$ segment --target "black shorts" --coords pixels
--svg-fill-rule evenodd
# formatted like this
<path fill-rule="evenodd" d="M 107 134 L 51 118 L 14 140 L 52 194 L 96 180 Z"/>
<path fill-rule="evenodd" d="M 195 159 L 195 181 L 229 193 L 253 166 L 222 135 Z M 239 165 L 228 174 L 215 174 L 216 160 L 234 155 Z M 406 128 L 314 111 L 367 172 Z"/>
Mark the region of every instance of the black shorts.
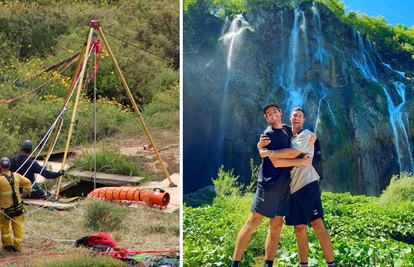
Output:
<path fill-rule="evenodd" d="M 277 186 L 261 188 L 260 189 L 259 185 L 252 202 L 251 210 L 269 218 L 273 218 L 276 216 L 286 216 L 290 214 L 290 209 L 291 205 L 290 200 L 290 192 L 288 183 L 286 187 L 282 186 Z"/>
<path fill-rule="evenodd" d="M 291 195 L 291 211 L 290 215 L 285 217 L 286 225 L 294 225 L 307 224 L 319 218 L 323 218 L 323 212 L 318 181 L 313 181 L 315 182 L 310 183 Z"/>

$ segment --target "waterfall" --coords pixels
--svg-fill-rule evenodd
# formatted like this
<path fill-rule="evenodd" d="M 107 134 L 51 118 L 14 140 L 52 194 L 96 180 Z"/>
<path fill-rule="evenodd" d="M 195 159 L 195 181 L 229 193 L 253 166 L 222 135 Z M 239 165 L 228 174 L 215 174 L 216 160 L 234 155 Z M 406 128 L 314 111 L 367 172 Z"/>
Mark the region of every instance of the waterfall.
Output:
<path fill-rule="evenodd" d="M 321 91 L 320 91 L 322 96 L 321 97 L 318 104 L 318 109 L 316 118 L 315 122 L 315 126 L 314 131 L 316 135 L 317 133 L 318 128 L 317 127 L 319 123 L 320 111 L 322 103 L 322 101 L 325 101 L 326 103 L 333 120 L 335 126 L 337 126 L 336 119 L 335 117 L 328 101 L 326 98 L 328 96 L 329 92 L 329 91 L 323 83 L 320 83 L 321 87 Z"/>
<path fill-rule="evenodd" d="M 320 16 L 316 6 L 316 4 L 314 1 L 312 7 L 313 16 L 315 23 L 317 26 L 317 44 L 318 44 L 317 48 L 317 52 L 315 53 L 317 60 L 321 61 L 321 65 L 324 61 L 324 57 L 326 57 L 326 52 L 324 48 L 323 37 L 322 35 L 321 24 Z"/>
<path fill-rule="evenodd" d="M 391 94 L 392 90 L 388 88 L 383 84 L 371 73 L 370 68 L 367 64 L 366 59 L 361 64 L 357 59 L 353 58 L 354 63 L 358 66 L 365 78 L 369 79 L 380 85 L 387 97 L 388 109 L 390 116 L 390 121 L 393 131 L 400 170 L 401 173 L 405 171 L 412 172 L 414 169 L 413 158 L 406 128 L 402 119 L 403 114 L 402 110 L 405 105 L 406 101 L 405 93 L 406 88 L 404 84 L 400 82 L 393 82 L 395 90 L 402 102 L 398 103 L 394 102 Z M 392 70 L 392 68 L 387 64 L 381 63 L 386 66 Z"/>
<path fill-rule="evenodd" d="M 221 156 L 217 157 L 219 164 L 222 164 L 223 148 L 223 144 L 225 133 L 225 123 L 227 115 L 226 109 L 226 105 L 228 92 L 228 86 L 231 79 L 233 75 L 232 60 L 235 55 L 234 54 L 235 47 L 240 44 L 242 34 L 244 29 L 248 28 L 252 30 L 249 23 L 245 20 L 241 14 L 237 14 L 234 18 L 230 25 L 227 33 L 223 35 L 222 39 L 226 47 L 228 47 L 227 62 L 227 72 L 226 79 L 224 85 L 223 96 L 222 94 L 219 116 L 219 122 L 218 143 L 217 150 Z"/>
<path fill-rule="evenodd" d="M 408 137 L 407 131 L 403 122 L 402 117 L 403 114 L 402 109 L 406 102 L 405 92 L 406 88 L 404 84 L 400 82 L 395 82 L 393 83 L 398 94 L 401 98 L 402 102 L 399 104 L 394 103 L 392 99 L 390 94 L 384 89 L 387 96 L 388 107 L 390 114 L 390 119 L 395 137 L 396 146 L 397 150 L 400 167 L 400 172 L 409 171 L 407 172 L 412 172 L 414 167 L 413 161 L 412 154 Z"/>
<path fill-rule="evenodd" d="M 310 89 L 308 85 L 304 90 L 295 84 L 297 72 L 297 60 L 300 47 L 304 50 L 305 56 L 307 53 L 307 45 L 306 20 L 304 12 L 297 9 L 295 9 L 294 25 L 292 29 L 290 37 L 289 52 L 289 56 L 290 62 L 286 80 L 287 84 L 283 88 L 287 89 L 289 96 L 288 101 L 288 105 L 287 109 L 290 110 L 297 106 L 303 106 L 304 101 Z M 301 32 L 303 37 L 303 43 L 299 42 Z M 302 45 L 302 47 L 299 46 Z"/>

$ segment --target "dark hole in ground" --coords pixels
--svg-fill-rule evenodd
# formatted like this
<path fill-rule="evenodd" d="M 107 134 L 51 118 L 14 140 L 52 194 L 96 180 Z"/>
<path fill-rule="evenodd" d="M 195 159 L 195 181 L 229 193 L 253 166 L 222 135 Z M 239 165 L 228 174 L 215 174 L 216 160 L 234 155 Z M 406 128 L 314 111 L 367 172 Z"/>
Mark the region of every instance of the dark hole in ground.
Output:
<path fill-rule="evenodd" d="M 62 162 L 63 160 L 64 155 L 64 151 L 57 151 L 59 152 L 54 152 L 50 155 L 49 160 L 50 161 L 58 162 Z M 39 155 L 37 159 L 39 160 L 43 160 L 46 158 L 47 154 L 48 153 L 43 153 Z M 76 153 L 74 152 L 68 151 L 67 158 L 73 157 Z M 34 158 L 35 156 L 35 155 L 31 157 Z"/>
<path fill-rule="evenodd" d="M 73 186 L 62 192 L 60 192 L 60 195 L 69 198 L 78 196 L 81 197 L 86 197 L 90 192 L 94 190 L 94 183 L 89 181 L 87 181 L 81 180 L 77 185 Z M 96 183 L 96 188 L 106 187 L 111 185 Z"/>

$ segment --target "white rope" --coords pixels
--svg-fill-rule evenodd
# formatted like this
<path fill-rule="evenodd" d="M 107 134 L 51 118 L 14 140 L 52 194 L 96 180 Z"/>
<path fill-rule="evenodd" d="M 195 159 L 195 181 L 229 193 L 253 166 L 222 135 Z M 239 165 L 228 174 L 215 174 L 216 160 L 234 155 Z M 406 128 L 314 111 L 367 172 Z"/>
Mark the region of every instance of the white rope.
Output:
<path fill-rule="evenodd" d="M 45 161 L 43 166 L 40 172 L 41 174 L 45 168 L 48 161 L 52 152 L 53 151 L 55 146 L 60 133 L 63 125 L 63 116 L 62 114 L 62 118 L 59 130 L 58 129 L 57 135 L 55 139 L 53 145 L 52 143 L 51 154 L 50 152 L 46 160 Z M 34 182 L 32 185 L 33 187 L 33 185 L 37 180 L 37 175 Z"/>
<path fill-rule="evenodd" d="M 17 221 L 12 218 L 8 215 L 4 213 L 2 209 L 0 209 L 0 210 L 3 214 L 3 219 L 5 219 L 5 217 L 17 223 L 26 229 L 37 235 L 41 237 L 55 241 L 70 242 L 76 242 L 76 240 L 72 239 L 57 239 L 53 238 L 40 234 Z"/>
<path fill-rule="evenodd" d="M 71 93 L 68 100 L 65 104 L 61 112 L 57 118 L 47 132 L 43 138 L 32 152 L 28 158 L 20 165 L 16 171 L 17 172 L 21 169 L 32 156 L 36 151 L 43 142 L 43 144 L 41 148 L 29 167 L 23 175 L 24 177 L 35 162 L 46 144 L 48 139 L 50 138 L 52 131 L 55 127 L 57 123 L 61 117 L 63 121 L 63 114 L 67 111 L 67 107 L 72 96 L 80 79 L 80 75 L 78 75 L 78 78 L 74 86 L 71 91 Z M 43 171 L 50 157 L 50 154 L 49 156 L 45 161 L 44 165 L 40 173 Z M 88 60 L 90 56 L 94 46 L 93 44 L 92 46 L 87 57 L 87 61 Z M 37 180 L 37 175 L 32 185 L 32 188 Z M 61 123 L 58 134 L 60 133 L 63 123 Z M 51 151 L 53 151 L 53 149 L 56 143 L 57 139 L 56 137 L 55 143 L 54 143 Z"/>

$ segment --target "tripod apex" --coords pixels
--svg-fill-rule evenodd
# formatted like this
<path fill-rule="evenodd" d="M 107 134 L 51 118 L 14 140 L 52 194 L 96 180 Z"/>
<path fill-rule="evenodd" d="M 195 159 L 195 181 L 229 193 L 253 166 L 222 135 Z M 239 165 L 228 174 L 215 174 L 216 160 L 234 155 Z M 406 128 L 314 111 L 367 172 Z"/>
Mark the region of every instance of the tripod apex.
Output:
<path fill-rule="evenodd" d="M 89 25 L 91 28 L 98 29 L 100 27 L 100 23 L 99 20 L 91 20 Z"/>

